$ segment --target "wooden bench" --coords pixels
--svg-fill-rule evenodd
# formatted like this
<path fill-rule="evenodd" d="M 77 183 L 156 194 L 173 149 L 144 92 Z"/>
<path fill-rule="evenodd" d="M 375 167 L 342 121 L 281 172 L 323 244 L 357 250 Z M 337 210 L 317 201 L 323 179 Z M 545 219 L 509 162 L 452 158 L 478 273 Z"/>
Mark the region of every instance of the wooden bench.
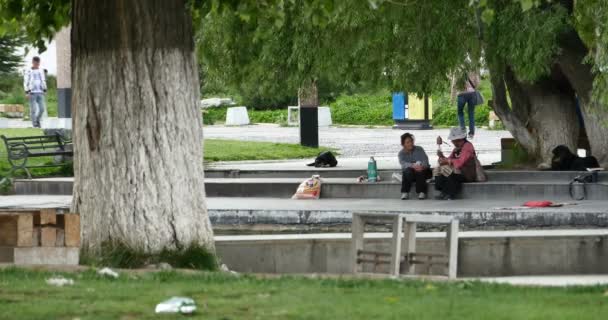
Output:
<path fill-rule="evenodd" d="M 9 176 L 13 175 L 16 170 L 25 170 L 29 179 L 32 179 L 31 172 L 27 169 L 34 168 L 53 167 L 65 165 L 64 164 L 28 165 L 28 159 L 36 157 L 63 156 L 73 156 L 73 151 L 65 147 L 72 143 L 64 139 L 61 134 L 57 133 L 52 135 L 21 137 L 12 137 L 0 136 L 4 141 L 6 148 L 8 160 L 12 167 Z"/>
<path fill-rule="evenodd" d="M 12 263 L 22 265 L 73 265 L 78 264 L 80 241 L 80 215 L 69 213 L 65 210 L 59 209 L 20 210 L 14 209 L 1 209 L 0 214 L 0 263 Z"/>
<path fill-rule="evenodd" d="M 375 266 L 389 264 L 389 273 L 398 277 L 404 270 L 409 274 L 415 274 L 415 265 L 420 264 L 429 266 L 438 265 L 446 267 L 448 278 L 453 279 L 457 277 L 458 234 L 459 224 L 458 220 L 451 216 L 427 215 L 416 214 L 353 213 L 352 224 L 352 241 L 353 273 L 363 272 L 363 264 L 370 264 Z M 416 228 L 419 223 L 430 224 L 448 224 L 446 241 L 447 249 L 447 254 L 439 253 L 430 253 L 416 252 Z M 365 224 L 392 224 L 392 236 L 390 252 L 384 252 L 364 249 Z M 402 230 L 404 243 L 402 245 Z M 402 247 L 406 249 L 402 253 Z"/>

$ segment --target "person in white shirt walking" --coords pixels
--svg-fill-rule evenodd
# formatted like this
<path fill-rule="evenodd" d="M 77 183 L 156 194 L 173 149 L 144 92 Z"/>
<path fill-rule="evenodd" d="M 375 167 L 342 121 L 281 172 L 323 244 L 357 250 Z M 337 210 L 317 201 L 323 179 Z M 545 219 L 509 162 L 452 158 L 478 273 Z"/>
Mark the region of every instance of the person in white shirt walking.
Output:
<path fill-rule="evenodd" d="M 31 69 L 26 70 L 24 77 L 24 89 L 30 104 L 30 116 L 34 127 L 40 128 L 40 121 L 45 111 L 45 95 L 47 90 L 46 81 L 44 70 L 40 68 L 40 58 L 36 56 L 32 60 L 32 65 Z"/>

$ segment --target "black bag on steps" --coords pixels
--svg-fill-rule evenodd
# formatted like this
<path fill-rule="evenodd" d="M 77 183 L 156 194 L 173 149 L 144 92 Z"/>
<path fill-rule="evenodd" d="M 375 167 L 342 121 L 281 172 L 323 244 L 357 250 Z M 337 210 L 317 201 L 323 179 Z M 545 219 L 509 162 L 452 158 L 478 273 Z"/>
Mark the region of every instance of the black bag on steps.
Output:
<path fill-rule="evenodd" d="M 326 152 L 321 152 L 316 158 L 314 162 L 312 163 L 307 164 L 307 166 L 322 167 L 336 167 L 338 163 L 337 159 L 335 157 L 332 152 L 328 151 L 324 151 Z"/>

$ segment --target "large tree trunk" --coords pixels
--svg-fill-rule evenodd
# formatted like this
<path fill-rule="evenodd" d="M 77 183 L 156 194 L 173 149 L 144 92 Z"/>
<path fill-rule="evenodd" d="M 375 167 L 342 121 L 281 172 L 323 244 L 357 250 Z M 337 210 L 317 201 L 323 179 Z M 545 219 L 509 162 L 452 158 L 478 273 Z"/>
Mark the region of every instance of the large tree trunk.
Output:
<path fill-rule="evenodd" d="M 574 29 L 563 34 L 560 40 L 561 44 L 561 52 L 558 57 L 557 62 L 572 85 L 578 95 L 580 102 L 585 124 L 585 128 L 590 145 L 592 153 L 598 160 L 603 167 L 608 168 L 608 106 L 601 105 L 600 102 L 592 99 L 592 95 L 594 76 L 591 66 L 583 62 L 589 51 Z"/>
<path fill-rule="evenodd" d="M 192 22 L 185 0 L 116 0 L 96 1 L 72 0 L 73 98 L 74 112 L 75 176 L 73 210 L 81 214 L 83 247 L 95 250 L 105 241 L 118 241 L 129 246 L 153 253 L 165 248 L 172 249 L 182 248 L 192 244 L 202 245 L 213 251 L 213 234 L 206 210 L 202 162 L 202 124 L 198 100 L 199 96 L 197 66 L 194 53 Z"/>
<path fill-rule="evenodd" d="M 491 72 L 493 92 L 493 108 L 497 114 L 514 137 L 527 152 L 531 156 L 540 164 L 549 164 L 552 156 L 551 150 L 558 145 L 567 145 L 571 150 L 575 150 L 580 128 L 576 114 L 574 92 L 559 69 L 555 68 L 549 77 L 541 79 L 531 84 L 525 83 L 517 79 L 508 67 L 503 70 L 491 68 Z M 507 97 L 507 87 L 511 102 L 510 106 Z"/>

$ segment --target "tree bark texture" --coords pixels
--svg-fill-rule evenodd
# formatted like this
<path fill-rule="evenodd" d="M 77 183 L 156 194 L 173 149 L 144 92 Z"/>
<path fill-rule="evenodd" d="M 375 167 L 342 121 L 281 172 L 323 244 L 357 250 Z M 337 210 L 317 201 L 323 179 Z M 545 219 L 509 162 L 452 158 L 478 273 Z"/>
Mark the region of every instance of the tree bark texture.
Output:
<path fill-rule="evenodd" d="M 575 90 L 579 98 L 585 125 L 585 129 L 591 148 L 592 153 L 598 160 L 603 167 L 608 168 L 608 106 L 600 104 L 599 102 L 592 99 L 592 95 L 594 76 L 591 66 L 583 61 L 590 52 L 578 35 L 573 29 L 561 36 L 561 52 L 557 59 L 557 63 L 563 71 Z"/>
<path fill-rule="evenodd" d="M 299 88 L 298 93 L 298 101 L 300 107 L 319 107 L 318 89 L 317 85 L 316 80 L 312 80 L 311 82 L 304 84 Z"/>
<path fill-rule="evenodd" d="M 165 248 L 175 249 L 194 244 L 202 245 L 214 252 L 213 233 L 207 214 L 203 178 L 202 155 L 202 125 L 200 111 L 197 66 L 195 58 L 191 17 L 185 0 L 118 0 L 96 1 L 72 0 L 72 68 L 74 140 L 76 154 L 74 160 L 75 180 L 72 210 L 81 214 L 83 246 L 95 250 L 105 241 L 117 241 L 148 252 L 155 252 Z"/>
<path fill-rule="evenodd" d="M 549 164 L 552 156 L 551 150 L 558 145 L 567 145 L 571 150 L 575 150 L 580 131 L 580 127 L 577 118 L 575 105 L 574 92 L 559 69 L 554 69 L 549 77 L 544 78 L 532 83 L 526 83 L 519 80 L 507 66 L 503 71 L 491 67 L 491 72 L 493 92 L 493 107 L 496 113 L 502 120 L 506 127 L 525 150 L 540 163 Z M 507 98 L 507 90 L 511 101 L 510 105 Z"/>

